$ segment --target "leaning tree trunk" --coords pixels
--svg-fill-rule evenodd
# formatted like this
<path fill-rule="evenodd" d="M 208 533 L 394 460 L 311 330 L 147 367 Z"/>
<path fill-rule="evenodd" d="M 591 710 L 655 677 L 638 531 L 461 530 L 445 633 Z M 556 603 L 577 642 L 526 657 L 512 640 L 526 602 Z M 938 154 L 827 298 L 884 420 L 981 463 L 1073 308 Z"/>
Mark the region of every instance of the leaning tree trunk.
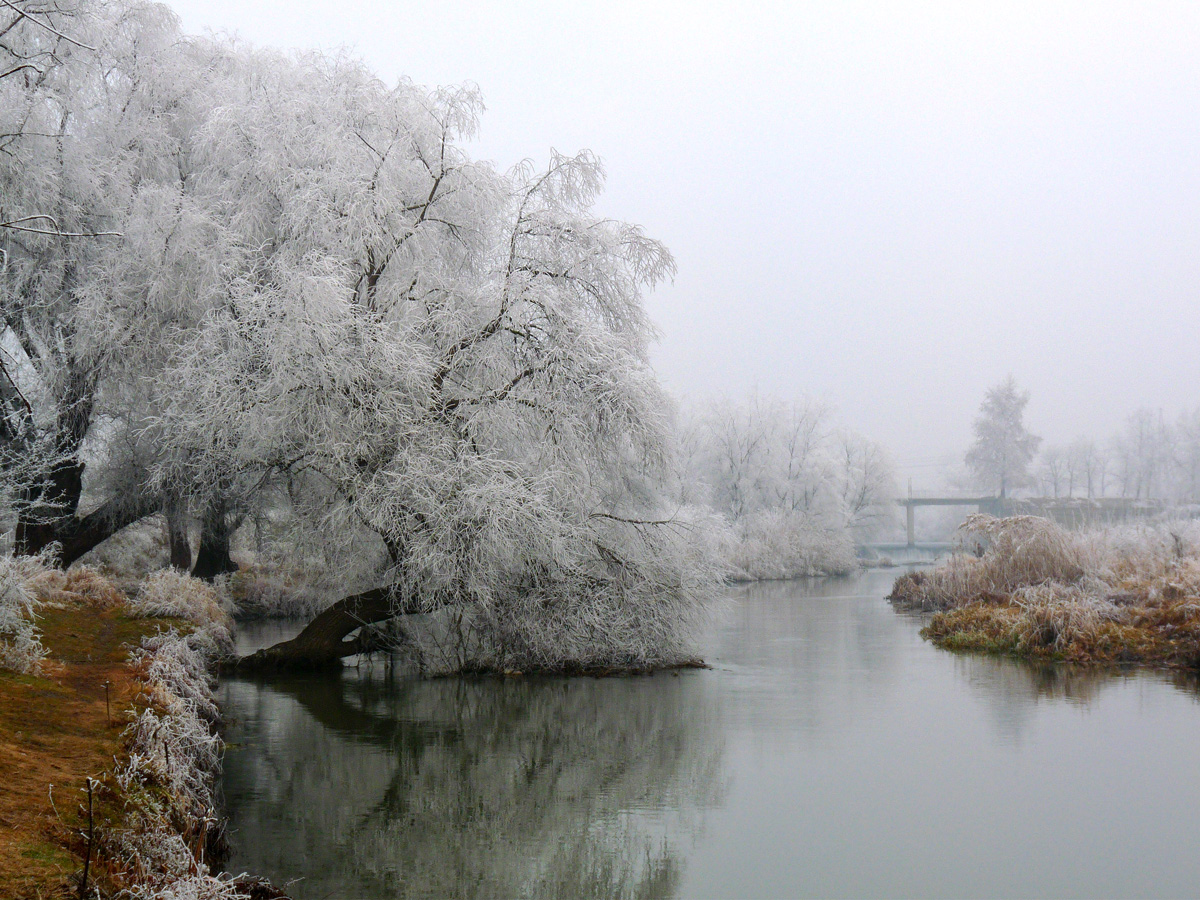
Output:
<path fill-rule="evenodd" d="M 60 562 L 64 569 L 102 542 L 128 526 L 157 511 L 159 504 L 158 498 L 139 498 L 133 501 L 122 497 L 111 499 L 87 516 L 58 523 L 55 538 L 61 546 Z"/>
<path fill-rule="evenodd" d="M 126 527 L 155 512 L 158 506 L 158 500 L 140 497 L 132 502 L 125 498 L 112 498 L 87 516 L 63 518 L 53 522 L 48 533 L 18 530 L 17 554 L 34 554 L 55 541 L 61 546 L 58 558 L 59 564 L 65 568 L 107 539 Z M 38 540 L 30 540 L 35 533 Z"/>
<path fill-rule="evenodd" d="M 359 628 L 397 616 L 421 611 L 414 601 L 400 601 L 389 589 L 381 588 L 345 597 L 318 615 L 293 639 L 261 650 L 238 661 L 237 669 L 256 670 L 286 668 L 318 668 L 338 666 L 342 658 L 361 652 L 364 648 L 358 639 L 346 640 L 347 636 Z"/>
<path fill-rule="evenodd" d="M 231 529 L 226 516 L 226 504 L 222 498 L 209 503 L 202 519 L 200 543 L 197 553 L 195 567 L 192 572 L 193 576 L 210 582 L 219 575 L 238 571 L 237 566 L 230 557 L 230 541 Z"/>

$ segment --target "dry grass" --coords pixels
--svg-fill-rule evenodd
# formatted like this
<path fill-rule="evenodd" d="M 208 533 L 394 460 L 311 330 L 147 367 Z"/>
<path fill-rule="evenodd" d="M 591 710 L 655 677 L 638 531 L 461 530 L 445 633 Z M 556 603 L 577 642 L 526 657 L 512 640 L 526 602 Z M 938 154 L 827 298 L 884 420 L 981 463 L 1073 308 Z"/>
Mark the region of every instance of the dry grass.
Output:
<path fill-rule="evenodd" d="M 1047 519 L 1031 516 L 1017 516 L 1001 519 L 983 515 L 975 515 L 968 518 L 960 530 L 960 539 L 969 552 L 956 553 L 944 564 L 933 570 L 909 573 L 897 579 L 890 598 L 898 607 L 930 611 L 950 609 L 972 600 L 1005 596 L 1022 587 L 1038 585 L 1053 581 L 1070 585 L 1083 577 L 1089 556 L 1087 545 L 1076 536 Z"/>
<path fill-rule="evenodd" d="M 102 609 L 112 609 L 123 607 L 126 602 L 125 594 L 107 577 L 97 570 L 87 566 L 78 565 L 67 571 L 61 590 L 83 600 L 91 606 Z"/>
<path fill-rule="evenodd" d="M 38 572 L 36 560 L 15 560 L 30 578 L 26 582 L 38 606 L 38 625 L 45 654 L 39 672 L 23 675 L 0 671 L 0 842 L 0 898 L 51 897 L 56 887 L 66 884 L 78 864 L 62 843 L 66 830 L 51 805 L 51 795 L 64 819 L 72 817 L 86 778 L 102 771 L 119 751 L 124 709 L 137 693 L 127 662 L 129 644 L 135 645 L 156 626 L 130 617 L 124 609 L 95 605 L 89 597 L 60 590 L 67 577 L 59 571 L 53 579 Z"/>
<path fill-rule="evenodd" d="M 260 564 L 245 565 L 224 580 L 223 586 L 231 601 L 233 616 L 239 620 L 311 617 L 329 605 L 332 599 L 339 599 L 334 591 L 322 590 L 311 575 L 292 571 L 283 567 L 269 568 Z"/>
<path fill-rule="evenodd" d="M 176 573 L 162 573 L 145 584 L 138 612 L 125 605 L 122 593 L 98 571 L 83 565 L 64 573 L 42 558 L 0 558 L 0 591 L 13 594 L 21 608 L 37 609 L 39 665 L 26 674 L 0 672 L 0 867 L 0 898 L 77 897 L 82 863 L 91 836 L 88 897 L 231 900 L 283 896 L 266 884 L 244 877 L 214 876 L 207 865 L 223 837 L 214 794 L 221 751 L 211 674 L 215 660 L 233 652 L 227 617 L 211 587 Z M 84 785 L 93 783 L 93 828 L 89 832 Z M 167 629 L 145 616 L 170 616 Z"/>
<path fill-rule="evenodd" d="M 1200 534 L 1194 522 L 1069 532 L 1047 520 L 1024 516 L 1001 519 L 973 515 L 963 527 L 964 544 L 976 554 L 958 554 L 932 571 L 908 573 L 896 580 L 890 599 L 900 608 L 938 611 L 923 633 L 940 646 L 958 650 L 978 650 L 1076 662 L 1139 663 L 1200 669 Z"/>
<path fill-rule="evenodd" d="M 214 588 L 203 581 L 168 567 L 149 575 L 142 583 L 137 593 L 129 601 L 129 606 L 135 614 L 147 617 L 180 619 L 201 626 L 218 625 L 226 630 L 232 623 L 220 596 Z"/>
<path fill-rule="evenodd" d="M 91 889 L 97 897 L 118 897 L 133 900 L 171 900 L 189 898 L 241 900 L 284 896 L 258 880 L 212 873 L 224 849 L 223 822 L 217 811 L 216 784 L 224 744 L 217 731 L 219 715 L 212 689 L 215 663 L 232 651 L 231 637 L 222 619 L 193 628 L 171 628 L 143 638 L 129 660 L 135 696 L 123 719 L 128 723 L 121 734 L 121 752 L 111 757 L 112 764 L 94 779 L 95 828 L 89 832 L 82 805 L 64 814 L 64 842 L 80 860 L 88 853 L 88 834 L 92 834 Z M 183 595 L 194 601 L 197 592 L 184 583 Z M 187 601 L 186 608 L 193 613 L 204 606 Z M 175 603 L 181 591 L 173 590 L 168 599 Z"/>

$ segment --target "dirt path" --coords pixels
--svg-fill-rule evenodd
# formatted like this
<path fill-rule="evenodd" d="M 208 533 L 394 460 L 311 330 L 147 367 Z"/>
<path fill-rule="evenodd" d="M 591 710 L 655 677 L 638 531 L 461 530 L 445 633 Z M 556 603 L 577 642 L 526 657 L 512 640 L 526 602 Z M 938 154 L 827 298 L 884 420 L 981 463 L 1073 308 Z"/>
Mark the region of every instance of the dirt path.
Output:
<path fill-rule="evenodd" d="M 49 786 L 53 784 L 53 802 L 65 820 L 83 798 L 85 779 L 111 767 L 136 687 L 126 664 L 129 650 L 161 626 L 152 620 L 130 618 L 118 609 L 100 609 L 68 593 L 57 593 L 54 605 L 39 608 L 39 627 L 49 655 L 39 676 L 22 676 L 0 671 L 0 898 L 49 897 L 64 893 L 67 880 L 80 864 L 62 846 L 64 830 L 52 806 Z M 105 684 L 108 680 L 111 719 L 106 711 Z"/>

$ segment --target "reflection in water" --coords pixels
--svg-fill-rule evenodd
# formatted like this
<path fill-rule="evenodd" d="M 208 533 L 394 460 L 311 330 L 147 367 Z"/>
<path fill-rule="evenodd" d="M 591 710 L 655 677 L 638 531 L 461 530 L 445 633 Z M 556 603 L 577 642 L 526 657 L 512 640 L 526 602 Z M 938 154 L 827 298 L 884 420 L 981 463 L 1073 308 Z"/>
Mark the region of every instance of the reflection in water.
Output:
<path fill-rule="evenodd" d="M 520 896 L 667 897 L 678 893 L 680 845 L 686 854 L 703 810 L 721 800 L 721 744 L 704 686 L 692 673 L 631 679 L 404 680 L 377 672 L 273 682 L 268 686 L 230 680 L 224 686 L 225 704 L 241 718 L 234 737 L 253 748 L 227 754 L 225 790 L 239 851 L 236 866 L 280 878 L 301 872 L 306 880 L 295 888 L 298 897 L 357 896 L 515 897 Z"/>
<path fill-rule="evenodd" d="M 235 832 L 232 866 L 283 881 L 302 876 L 299 897 L 502 896 L 641 897 L 802 896 L 1078 896 L 1191 894 L 1200 879 L 1200 860 L 1189 837 L 1200 800 L 1200 710 L 1195 675 L 1060 667 L 941 652 L 919 638 L 922 616 L 895 613 L 884 600 L 893 573 L 873 572 L 855 578 L 751 585 L 732 589 L 729 613 L 710 639 L 711 670 L 631 679 L 408 680 L 381 666 L 336 675 L 261 683 L 232 680 L 222 684 L 223 707 L 233 721 L 224 788 Z M 279 634 L 242 634 L 266 644 Z"/>
<path fill-rule="evenodd" d="M 724 686 L 740 700 L 729 709 L 730 724 L 752 730 L 760 740 L 794 742 L 797 727 L 810 739 L 820 740 L 845 723 L 846 713 L 863 714 L 885 702 L 894 685 L 904 646 L 896 641 L 897 623 L 881 592 L 873 591 L 874 579 L 837 578 L 771 582 L 739 586 L 733 590 L 733 600 L 709 658 L 717 669 L 738 676 Z"/>

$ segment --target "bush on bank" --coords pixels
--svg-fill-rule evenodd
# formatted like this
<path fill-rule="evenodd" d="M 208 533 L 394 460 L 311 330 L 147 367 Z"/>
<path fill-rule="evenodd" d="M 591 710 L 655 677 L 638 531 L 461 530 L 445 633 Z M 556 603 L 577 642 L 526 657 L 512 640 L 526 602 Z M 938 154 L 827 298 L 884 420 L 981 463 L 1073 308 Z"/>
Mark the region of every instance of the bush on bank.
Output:
<path fill-rule="evenodd" d="M 956 554 L 936 569 L 905 574 L 896 580 L 889 598 L 897 608 L 936 612 L 921 634 L 947 649 L 986 651 L 1078 662 L 1135 663 L 1200 668 L 1200 527 L 1190 522 L 1100 528 L 1072 533 L 1045 519 L 1025 515 L 999 519 L 978 514 L 969 518 L 961 530 L 966 552 Z"/>

